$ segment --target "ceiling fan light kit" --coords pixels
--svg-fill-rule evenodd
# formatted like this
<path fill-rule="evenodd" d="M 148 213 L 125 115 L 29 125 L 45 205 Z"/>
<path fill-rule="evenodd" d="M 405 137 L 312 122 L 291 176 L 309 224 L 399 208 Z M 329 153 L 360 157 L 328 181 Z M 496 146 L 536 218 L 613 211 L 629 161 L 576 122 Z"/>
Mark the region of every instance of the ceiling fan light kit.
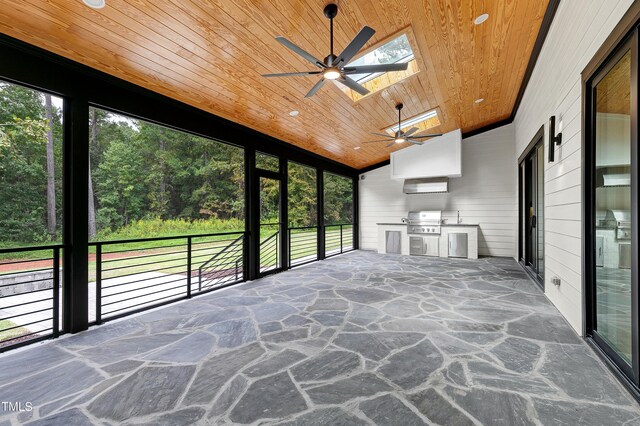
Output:
<path fill-rule="evenodd" d="M 363 27 L 347 46 L 340 55 L 336 56 L 334 52 L 333 21 L 338 12 L 338 5 L 329 3 L 324 9 L 323 13 L 330 21 L 330 53 L 321 61 L 284 37 L 276 37 L 277 41 L 318 68 L 318 71 L 310 71 L 267 74 L 263 74 L 263 78 L 320 75 L 321 78 L 304 97 L 311 97 L 323 86 L 326 80 L 339 83 L 364 96 L 371 92 L 350 77 L 348 75 L 367 73 L 382 73 L 396 71 L 405 71 L 408 67 L 408 63 L 380 64 L 376 65 L 346 66 L 371 38 L 376 31 L 367 26 Z"/>

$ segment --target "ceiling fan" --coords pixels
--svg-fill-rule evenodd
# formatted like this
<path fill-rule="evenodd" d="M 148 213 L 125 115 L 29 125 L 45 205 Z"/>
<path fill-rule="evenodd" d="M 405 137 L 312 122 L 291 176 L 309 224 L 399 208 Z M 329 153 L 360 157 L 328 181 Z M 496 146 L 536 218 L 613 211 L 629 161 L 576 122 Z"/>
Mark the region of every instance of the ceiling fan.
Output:
<path fill-rule="evenodd" d="M 390 147 L 396 144 L 407 142 L 416 145 L 421 145 L 425 142 L 418 139 L 423 139 L 441 136 L 443 134 L 431 134 L 412 136 L 420 129 L 417 127 L 412 127 L 404 133 L 401 129 L 401 111 L 403 108 L 403 104 L 399 103 L 394 107 L 398 112 L 398 129 L 393 136 L 387 134 L 375 133 L 370 133 L 374 135 L 385 137 L 385 139 L 363 142 L 365 143 L 392 142 L 386 146 Z"/>
<path fill-rule="evenodd" d="M 329 3 L 324 9 L 324 14 L 330 21 L 330 54 L 321 61 L 284 37 L 276 37 L 276 40 L 320 69 L 315 71 L 268 74 L 264 74 L 263 77 L 282 77 L 316 75 L 322 76 L 320 80 L 304 97 L 311 97 L 323 86 L 326 80 L 330 80 L 341 83 L 349 88 L 362 95 L 366 95 L 370 91 L 348 76 L 354 74 L 361 74 L 380 73 L 407 70 L 408 63 L 351 66 L 345 66 L 354 57 L 373 35 L 376 31 L 366 25 L 348 45 L 339 56 L 334 55 L 333 26 L 333 20 L 338 12 L 338 5 Z"/>

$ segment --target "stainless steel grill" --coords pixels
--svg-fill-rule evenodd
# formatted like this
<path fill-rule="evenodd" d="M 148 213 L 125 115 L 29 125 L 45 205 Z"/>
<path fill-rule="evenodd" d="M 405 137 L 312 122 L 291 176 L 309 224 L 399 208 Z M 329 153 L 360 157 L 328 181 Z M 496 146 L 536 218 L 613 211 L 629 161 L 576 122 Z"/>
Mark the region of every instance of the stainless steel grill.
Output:
<path fill-rule="evenodd" d="M 409 212 L 407 217 L 408 229 L 408 234 L 418 234 L 422 235 L 426 234 L 431 235 L 438 235 L 441 233 L 442 211 L 415 211 L 413 212 Z"/>
<path fill-rule="evenodd" d="M 631 240 L 631 215 L 629 211 L 619 210 L 608 210 L 606 214 L 605 219 L 601 222 L 605 225 L 614 226 L 616 230 L 616 240 Z"/>

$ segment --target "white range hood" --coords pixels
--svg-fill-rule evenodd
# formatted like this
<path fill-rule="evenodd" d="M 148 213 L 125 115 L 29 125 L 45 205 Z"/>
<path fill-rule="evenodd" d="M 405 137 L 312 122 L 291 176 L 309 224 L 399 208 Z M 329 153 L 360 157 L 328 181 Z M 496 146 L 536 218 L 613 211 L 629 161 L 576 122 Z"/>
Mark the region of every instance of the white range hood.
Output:
<path fill-rule="evenodd" d="M 423 145 L 417 145 L 391 153 L 391 179 L 404 179 L 403 192 L 407 194 L 442 193 L 448 191 L 448 177 L 462 177 L 461 145 L 462 139 L 460 128 L 439 137 L 428 140 Z"/>
<path fill-rule="evenodd" d="M 442 193 L 448 193 L 448 177 L 442 177 L 440 178 L 432 178 L 410 179 L 405 179 L 403 187 L 403 193 L 408 194 Z"/>

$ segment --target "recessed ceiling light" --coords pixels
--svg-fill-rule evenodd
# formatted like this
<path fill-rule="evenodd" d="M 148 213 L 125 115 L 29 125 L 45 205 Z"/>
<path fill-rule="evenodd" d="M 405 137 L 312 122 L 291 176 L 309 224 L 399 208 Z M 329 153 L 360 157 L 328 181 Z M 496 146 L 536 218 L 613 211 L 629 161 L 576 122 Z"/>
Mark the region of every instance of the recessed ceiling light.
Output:
<path fill-rule="evenodd" d="M 474 23 L 475 25 L 479 25 L 483 23 L 489 18 L 489 14 L 485 13 L 484 13 L 475 18 Z"/>
<path fill-rule="evenodd" d="M 99 9 L 104 8 L 106 4 L 106 0 L 83 0 L 83 3 L 88 6 L 95 9 Z"/>
<path fill-rule="evenodd" d="M 484 102 L 484 98 L 481 98 L 477 99 L 474 101 L 476 104 L 480 104 L 480 103 Z"/>
<path fill-rule="evenodd" d="M 289 114 L 291 117 L 295 117 L 299 115 L 299 111 L 298 110 L 294 110 L 289 113 Z"/>
<path fill-rule="evenodd" d="M 362 148 L 360 146 L 356 146 L 355 148 L 354 146 L 354 150 L 358 150 Z"/>

